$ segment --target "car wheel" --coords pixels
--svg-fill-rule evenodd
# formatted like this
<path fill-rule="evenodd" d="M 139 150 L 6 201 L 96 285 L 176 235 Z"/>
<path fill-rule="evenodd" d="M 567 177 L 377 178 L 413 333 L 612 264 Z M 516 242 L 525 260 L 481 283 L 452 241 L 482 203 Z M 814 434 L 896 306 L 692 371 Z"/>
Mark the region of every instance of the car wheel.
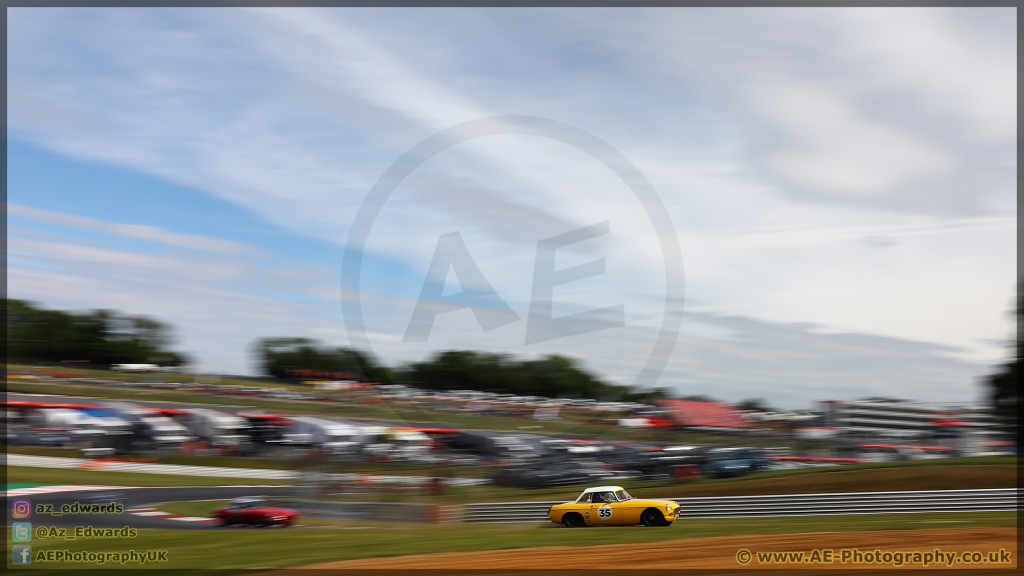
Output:
<path fill-rule="evenodd" d="M 582 517 L 577 513 L 568 513 L 563 516 L 562 522 L 565 527 L 570 528 L 577 528 L 583 526 L 584 524 Z"/>
<path fill-rule="evenodd" d="M 654 527 L 663 525 L 665 521 L 661 513 L 657 510 L 652 508 L 644 511 L 641 516 L 641 523 L 645 526 L 650 527 Z"/>

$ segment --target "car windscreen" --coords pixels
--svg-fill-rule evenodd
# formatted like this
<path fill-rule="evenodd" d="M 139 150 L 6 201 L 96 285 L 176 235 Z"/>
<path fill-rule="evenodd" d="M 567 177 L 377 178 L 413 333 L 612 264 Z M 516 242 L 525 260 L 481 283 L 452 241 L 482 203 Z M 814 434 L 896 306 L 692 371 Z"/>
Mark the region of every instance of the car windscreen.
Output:
<path fill-rule="evenodd" d="M 621 501 L 629 500 L 634 498 L 628 494 L 625 490 L 619 490 L 614 493 L 617 498 Z"/>

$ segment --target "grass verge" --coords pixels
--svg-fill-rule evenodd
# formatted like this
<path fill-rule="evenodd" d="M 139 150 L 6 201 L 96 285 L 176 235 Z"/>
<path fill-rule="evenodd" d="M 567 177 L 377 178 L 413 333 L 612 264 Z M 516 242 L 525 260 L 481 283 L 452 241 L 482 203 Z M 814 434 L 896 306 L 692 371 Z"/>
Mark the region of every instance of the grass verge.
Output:
<path fill-rule="evenodd" d="M 295 455 L 286 459 L 277 459 L 265 457 L 165 454 L 139 454 L 144 462 L 179 465 L 286 470 L 295 470 L 308 469 L 313 465 L 318 472 L 323 472 L 405 476 L 450 476 L 454 473 L 459 477 L 476 477 L 485 476 L 491 471 L 484 467 L 461 466 L 456 469 L 439 465 L 426 465 L 397 462 L 387 463 L 335 461 L 324 462 L 298 456 L 302 452 L 294 450 Z M 73 449 L 18 445 L 6 445 L 6 452 L 14 454 L 76 458 L 83 458 L 81 451 Z M 129 459 L 136 456 L 127 453 L 124 458 Z"/>
<path fill-rule="evenodd" d="M 72 469 L 60 469 L 14 466 L 6 466 L 7 484 L 86 485 L 152 487 L 175 486 L 211 486 L 234 485 L 283 485 L 291 482 L 283 480 L 166 475 L 142 473 L 91 471 Z"/>
<path fill-rule="evenodd" d="M 336 560 L 432 553 L 527 548 L 545 546 L 577 546 L 647 542 L 714 536 L 868 530 L 909 530 L 942 526 L 1015 526 L 1016 516 L 1012 513 L 963 513 L 959 514 L 909 514 L 747 519 L 726 519 L 681 521 L 669 528 L 615 527 L 569 530 L 553 525 L 427 525 L 363 526 L 359 531 L 341 528 L 229 529 L 194 531 L 168 530 L 143 530 L 132 540 L 33 541 L 33 551 L 52 549 L 102 551 L 159 549 L 169 551 L 169 562 L 155 567 L 189 569 L 221 568 L 239 570 L 291 566 Z M 88 565 L 64 564 L 63 569 L 82 569 Z M 34 564 L 36 571 L 46 565 Z"/>

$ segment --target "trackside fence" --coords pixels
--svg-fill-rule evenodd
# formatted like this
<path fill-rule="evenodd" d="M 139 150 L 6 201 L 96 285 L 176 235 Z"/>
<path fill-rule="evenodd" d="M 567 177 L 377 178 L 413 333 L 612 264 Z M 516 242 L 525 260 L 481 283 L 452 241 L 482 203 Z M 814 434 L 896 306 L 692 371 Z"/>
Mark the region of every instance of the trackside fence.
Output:
<path fill-rule="evenodd" d="M 842 493 L 716 497 L 664 498 L 678 502 L 683 509 L 680 518 L 736 518 L 864 514 L 1017 511 L 1018 488 L 1002 489 L 921 491 Z M 459 507 L 449 506 L 444 518 L 455 521 L 495 523 L 532 522 L 549 522 L 547 511 L 550 506 L 561 502 L 534 502 L 470 503 Z M 461 507 L 461 512 L 452 509 Z"/>

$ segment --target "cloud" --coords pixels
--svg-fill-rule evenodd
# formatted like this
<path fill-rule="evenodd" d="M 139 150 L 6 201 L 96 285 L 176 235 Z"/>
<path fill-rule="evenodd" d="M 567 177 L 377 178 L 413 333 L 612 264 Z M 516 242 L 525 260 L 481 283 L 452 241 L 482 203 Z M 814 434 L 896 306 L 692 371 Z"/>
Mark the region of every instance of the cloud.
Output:
<path fill-rule="evenodd" d="M 766 396 L 775 405 L 787 408 L 811 407 L 814 401 L 871 396 L 897 396 L 935 403 L 967 403 L 979 400 L 983 393 L 979 380 L 990 370 L 985 364 L 966 359 L 963 350 L 932 343 L 856 332 L 834 333 L 816 325 L 773 322 L 748 316 L 692 311 L 685 313 L 678 345 L 656 385 L 668 387 L 683 395 L 702 394 L 729 401 Z M 657 330 L 635 325 L 556 340 L 542 351 L 521 344 L 525 321 L 484 333 L 469 310 L 438 315 L 430 339 L 434 346 L 401 341 L 411 303 L 380 295 L 364 294 L 364 304 L 384 317 L 376 317 L 377 331 L 368 335 L 375 351 L 383 360 L 395 364 L 420 360 L 438 349 L 470 349 L 513 354 L 524 358 L 556 353 L 578 358 L 585 368 L 616 384 L 633 384 L 650 350 Z"/>
<path fill-rule="evenodd" d="M 9 135 L 80 159 L 138 170 L 188 185 L 244 207 L 279 228 L 341 245 L 367 191 L 390 164 L 418 141 L 455 123 L 493 114 L 531 114 L 563 121 L 598 135 L 636 164 L 660 194 L 681 237 L 686 268 L 687 308 L 765 323 L 746 349 L 698 338 L 692 346 L 709 351 L 701 376 L 725 385 L 738 360 L 771 349 L 770 325 L 793 344 L 792 363 L 823 381 L 843 378 L 798 361 L 800 347 L 829 341 L 828 359 L 852 349 L 845 343 L 784 328 L 795 322 L 811 322 L 829 334 L 848 332 L 937 345 L 904 349 L 902 362 L 921 367 L 939 352 L 978 361 L 996 358 L 1016 275 L 1016 28 L 1010 10 L 716 9 L 399 11 L 395 10 L 120 10 L 34 11 L 11 9 L 8 55 Z M 458 230 L 487 279 L 518 314 L 526 313 L 537 240 L 608 219 L 612 228 L 607 242 L 587 247 L 599 255 L 564 252 L 571 265 L 604 256 L 607 274 L 555 290 L 566 311 L 624 304 L 627 328 L 536 352 L 565 350 L 593 360 L 621 380 L 646 357 L 643 346 L 623 347 L 617 337 L 650 338 L 636 323 L 659 316 L 664 283 L 660 250 L 646 214 L 612 173 L 576 149 L 535 137 L 503 136 L 474 141 L 445 152 L 422 166 L 384 206 L 367 249 L 408 272 L 401 278 L 389 268 L 375 281 L 418 293 L 439 235 Z M 205 323 L 216 333 L 240 311 L 219 301 L 256 277 L 262 305 L 282 312 L 301 305 L 312 326 L 338 315 L 327 303 L 338 271 L 319 269 L 294 282 L 265 260 L 238 267 L 244 249 L 222 240 L 35 211 L 38 219 L 221 256 L 195 260 L 197 285 L 211 290 Z M 83 277 L 81 300 L 99 301 L 187 268 L 190 258 L 174 253 L 158 263 L 100 245 L 77 249 L 41 243 L 16 242 L 17 254 Z M 392 295 L 369 295 L 368 330 L 394 344 L 408 319 L 388 309 Z M 448 331 L 415 354 L 445 347 L 521 345 L 520 337 L 481 342 L 469 317 L 466 332 Z M 971 373 L 968 362 L 933 377 L 946 390 Z M 133 266 L 146 271 L 110 292 L 105 283 Z M 196 335 L 202 326 L 195 308 L 189 321 Z M 743 381 L 770 385 L 750 370 Z M 71 301 L 52 287 L 40 292 Z M 922 383 L 932 373 L 914 367 Z"/>
<path fill-rule="evenodd" d="M 752 177 L 772 184 L 775 192 L 803 202 L 839 203 L 914 214 L 987 213 L 994 197 L 1007 194 L 1015 187 L 1015 173 L 1004 165 L 1016 152 L 1016 39 L 1012 9 L 851 9 L 703 9 L 682 11 L 657 9 L 626 11 L 613 23 L 598 13 L 579 11 L 574 18 L 604 31 L 628 61 L 637 63 L 645 74 L 662 79 L 667 90 L 685 90 L 719 115 L 745 143 L 743 169 Z"/>
<path fill-rule="evenodd" d="M 704 338 L 684 335 L 676 355 L 682 383 L 676 389 L 716 396 L 732 401 L 766 395 L 783 406 L 808 406 L 812 401 L 872 396 L 895 396 L 936 403 L 963 403 L 980 400 L 984 393 L 979 380 L 988 370 L 984 365 L 958 359 L 959 350 L 929 343 L 860 333 L 827 333 L 816 327 L 773 323 L 754 318 L 703 313 L 688 313 L 686 321 L 694 320 L 729 330 L 732 336 L 727 339 Z"/>
<path fill-rule="evenodd" d="M 956 157 L 932 143 L 898 128 L 866 118 L 851 107 L 852 103 L 831 91 L 806 81 L 782 77 L 766 80 L 754 90 L 749 102 L 750 109 L 763 116 L 776 134 L 776 142 L 764 145 L 759 155 L 764 166 L 798 189 L 845 199 L 862 201 L 892 194 L 921 176 L 938 179 L 945 178 L 958 168 Z"/>
<path fill-rule="evenodd" d="M 886 244 L 890 245 L 898 238 L 912 238 L 912 237 L 998 229 L 1016 230 L 1016 218 L 1002 216 L 953 219 L 881 226 L 809 228 L 758 232 L 733 236 L 721 240 L 716 244 L 736 249 L 744 249 L 772 247 L 795 247 L 853 240 L 861 240 L 873 243 L 886 238 Z"/>
<path fill-rule="evenodd" d="M 154 254 L 81 243 L 49 234 L 46 240 L 25 239 L 18 230 L 9 241 L 9 297 L 40 301 L 51 307 L 70 309 L 116 307 L 128 313 L 152 315 L 176 327 L 182 349 L 193 355 L 206 370 L 253 374 L 252 342 L 262 336 L 307 336 L 342 345 L 347 341 L 340 316 L 340 299 L 356 297 L 328 285 L 332 271 L 299 262 L 276 265 L 168 253 Z M 679 342 L 658 384 L 686 394 L 704 394 L 732 401 L 750 397 L 767 397 L 775 405 L 800 408 L 820 399 L 895 394 L 938 402 L 965 402 L 977 398 L 977 380 L 988 369 L 982 364 L 964 359 L 964 351 L 950 346 L 863 333 L 835 333 L 818 326 L 774 322 L 747 316 L 694 310 L 685 313 Z M 401 341 L 415 301 L 364 290 L 361 296 L 374 353 L 390 364 L 420 360 L 440 349 L 478 349 L 529 357 L 558 353 L 579 359 L 588 370 L 618 384 L 633 384 L 650 351 L 658 330 L 630 320 L 625 327 L 574 335 L 545 343 L 543 347 L 523 345 L 527 319 L 484 333 L 470 310 L 438 315 L 427 343 L 410 343 Z M 278 294 L 310 294 L 314 300 L 283 298 Z"/>
<path fill-rule="evenodd" d="M 298 297 L 311 287 L 320 286 L 331 279 L 330 271 L 302 262 L 269 262 L 258 259 L 242 261 L 232 257 L 203 257 L 178 252 L 152 253 L 88 243 L 54 234 L 45 234 L 45 240 L 27 238 L 19 229 L 8 240 L 8 297 L 36 301 L 48 307 L 67 309 L 117 308 L 127 313 L 153 316 L 174 327 L 180 340 L 177 347 L 199 361 L 203 369 L 237 373 L 254 373 L 255 367 L 250 348 L 254 340 L 262 336 L 287 335 L 307 336 L 341 344 L 345 340 L 339 317 L 338 292 L 333 303 Z"/>
<path fill-rule="evenodd" d="M 90 230 L 182 248 L 227 254 L 257 253 L 256 249 L 245 244 L 229 240 L 205 236 L 175 233 L 152 226 L 117 223 L 35 208 L 17 204 L 7 203 L 7 214 L 29 219 Z"/>

